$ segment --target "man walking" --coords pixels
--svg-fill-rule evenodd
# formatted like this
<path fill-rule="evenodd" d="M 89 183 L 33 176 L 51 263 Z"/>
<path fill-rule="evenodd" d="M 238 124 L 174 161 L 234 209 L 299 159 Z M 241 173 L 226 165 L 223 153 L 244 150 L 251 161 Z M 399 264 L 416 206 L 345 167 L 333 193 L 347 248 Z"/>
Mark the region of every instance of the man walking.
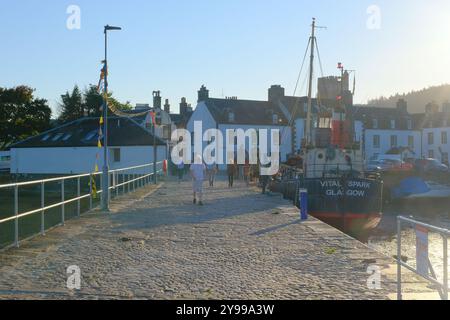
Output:
<path fill-rule="evenodd" d="M 193 202 L 195 205 L 198 201 L 199 206 L 203 206 L 202 198 L 203 194 L 203 183 L 205 175 L 206 167 L 202 161 L 202 157 L 197 155 L 196 158 L 195 162 L 190 166 L 190 172 L 193 182 Z"/>
<path fill-rule="evenodd" d="M 236 173 L 236 164 L 234 161 L 232 164 L 228 164 L 227 167 L 228 180 L 228 184 L 229 188 L 232 188 L 234 183 L 234 177 Z"/>
<path fill-rule="evenodd" d="M 209 181 L 209 185 L 210 187 L 214 187 L 214 183 L 216 174 L 218 170 L 217 166 L 214 162 L 213 164 L 207 165 L 207 172 Z"/>

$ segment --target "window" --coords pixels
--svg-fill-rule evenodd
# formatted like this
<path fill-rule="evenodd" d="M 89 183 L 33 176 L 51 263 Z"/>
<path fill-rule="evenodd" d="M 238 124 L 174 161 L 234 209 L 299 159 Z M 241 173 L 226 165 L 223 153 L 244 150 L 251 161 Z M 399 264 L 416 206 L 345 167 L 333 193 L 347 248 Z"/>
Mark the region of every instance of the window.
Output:
<path fill-rule="evenodd" d="M 85 136 L 84 140 L 89 141 L 94 138 L 97 135 L 98 131 L 96 130 L 94 130 L 90 132 Z"/>
<path fill-rule="evenodd" d="M 393 119 L 390 121 L 390 125 L 391 129 L 395 129 L 396 127 L 396 121 L 397 120 Z"/>
<path fill-rule="evenodd" d="M 444 132 L 441 132 L 441 144 L 447 144 L 448 142 L 448 136 L 446 131 L 442 131 Z"/>
<path fill-rule="evenodd" d="M 273 117 L 273 124 L 277 124 L 279 120 L 278 114 L 276 114 L 274 113 L 272 117 Z"/>
<path fill-rule="evenodd" d="M 373 138 L 373 147 L 376 148 L 380 148 L 380 136 L 378 135 L 374 135 Z"/>
<path fill-rule="evenodd" d="M 48 134 L 44 136 L 41 140 L 42 141 L 47 141 L 51 136 L 51 134 Z"/>
<path fill-rule="evenodd" d="M 373 119 L 372 121 L 372 125 L 373 129 L 378 129 L 378 119 Z"/>
<path fill-rule="evenodd" d="M 0 159 L 0 161 L 10 161 L 11 159 L 11 157 L 9 156 L 1 156 Z"/>
<path fill-rule="evenodd" d="M 391 142 L 391 148 L 397 147 L 397 137 L 396 135 L 392 135 L 390 138 Z"/>
<path fill-rule="evenodd" d="M 61 139 L 64 141 L 66 141 L 72 137 L 72 133 L 68 133 Z"/>
<path fill-rule="evenodd" d="M 234 122 L 235 120 L 235 114 L 233 112 L 229 112 L 228 114 L 228 118 L 229 122 Z"/>
<path fill-rule="evenodd" d="M 407 128 L 408 130 L 412 130 L 412 120 L 411 119 L 407 119 Z"/>
<path fill-rule="evenodd" d="M 443 152 L 442 155 L 442 163 L 448 165 L 449 161 L 449 156 L 447 152 Z"/>
<path fill-rule="evenodd" d="M 56 141 L 60 139 L 64 134 L 63 133 L 59 133 L 55 135 L 52 139 L 52 141 Z"/>
<path fill-rule="evenodd" d="M 414 136 L 408 136 L 408 146 L 410 149 L 414 149 L 415 144 L 414 141 Z"/>
<path fill-rule="evenodd" d="M 114 162 L 116 163 L 121 161 L 121 152 L 120 148 L 113 148 L 111 149 L 113 161 Z"/>
<path fill-rule="evenodd" d="M 429 150 L 428 153 L 428 157 L 430 158 L 434 158 L 434 150 Z"/>
<path fill-rule="evenodd" d="M 434 134 L 431 132 L 429 132 L 428 135 L 428 143 L 429 145 L 433 145 L 434 143 Z"/>

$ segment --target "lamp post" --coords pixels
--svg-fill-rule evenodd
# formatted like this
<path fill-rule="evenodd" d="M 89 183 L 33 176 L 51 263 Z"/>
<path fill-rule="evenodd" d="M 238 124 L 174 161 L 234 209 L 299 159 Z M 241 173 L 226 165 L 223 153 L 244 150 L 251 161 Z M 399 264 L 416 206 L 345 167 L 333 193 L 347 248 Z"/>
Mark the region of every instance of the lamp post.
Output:
<path fill-rule="evenodd" d="M 103 108 L 103 121 L 104 119 L 103 128 L 103 138 L 104 160 L 102 182 L 102 210 L 107 211 L 109 210 L 109 177 L 108 154 L 108 108 L 107 104 L 108 84 L 107 78 L 108 76 L 107 51 L 107 32 L 111 30 L 121 30 L 121 28 L 107 25 L 104 27 L 105 45 L 104 73 L 104 85 Z"/>

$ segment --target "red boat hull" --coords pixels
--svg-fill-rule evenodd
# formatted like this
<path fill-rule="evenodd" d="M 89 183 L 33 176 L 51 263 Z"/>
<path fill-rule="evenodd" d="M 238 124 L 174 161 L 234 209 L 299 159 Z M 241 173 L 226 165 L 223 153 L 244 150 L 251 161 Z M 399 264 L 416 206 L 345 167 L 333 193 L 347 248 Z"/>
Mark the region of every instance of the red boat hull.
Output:
<path fill-rule="evenodd" d="M 310 212 L 310 215 L 362 241 L 366 241 L 369 235 L 370 235 L 370 231 L 377 227 L 380 222 L 382 217 L 382 213 L 364 213 L 360 214 L 356 213 L 328 212 Z"/>

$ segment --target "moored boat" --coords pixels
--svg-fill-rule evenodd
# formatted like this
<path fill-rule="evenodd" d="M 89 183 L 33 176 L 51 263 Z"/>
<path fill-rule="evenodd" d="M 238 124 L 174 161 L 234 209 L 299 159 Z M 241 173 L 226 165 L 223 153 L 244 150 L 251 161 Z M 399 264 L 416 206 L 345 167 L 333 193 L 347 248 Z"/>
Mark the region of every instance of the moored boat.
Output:
<path fill-rule="evenodd" d="M 315 19 L 312 26 L 309 87 L 307 117 L 305 127 L 305 138 L 302 144 L 301 156 L 303 165 L 303 172 L 294 179 L 279 181 L 276 188 L 281 189 L 286 197 L 292 199 L 297 203 L 298 189 L 306 189 L 308 193 L 308 208 L 309 214 L 361 240 L 366 240 L 369 232 L 377 226 L 381 219 L 382 214 L 383 182 L 376 176 L 369 176 L 364 173 L 364 161 L 361 141 L 356 142 L 352 116 L 352 103 L 353 93 L 343 87 L 344 79 L 348 79 L 349 74 L 339 62 L 341 91 L 333 102 L 320 105 L 319 110 L 313 117 L 312 112 L 312 92 L 315 37 Z"/>

